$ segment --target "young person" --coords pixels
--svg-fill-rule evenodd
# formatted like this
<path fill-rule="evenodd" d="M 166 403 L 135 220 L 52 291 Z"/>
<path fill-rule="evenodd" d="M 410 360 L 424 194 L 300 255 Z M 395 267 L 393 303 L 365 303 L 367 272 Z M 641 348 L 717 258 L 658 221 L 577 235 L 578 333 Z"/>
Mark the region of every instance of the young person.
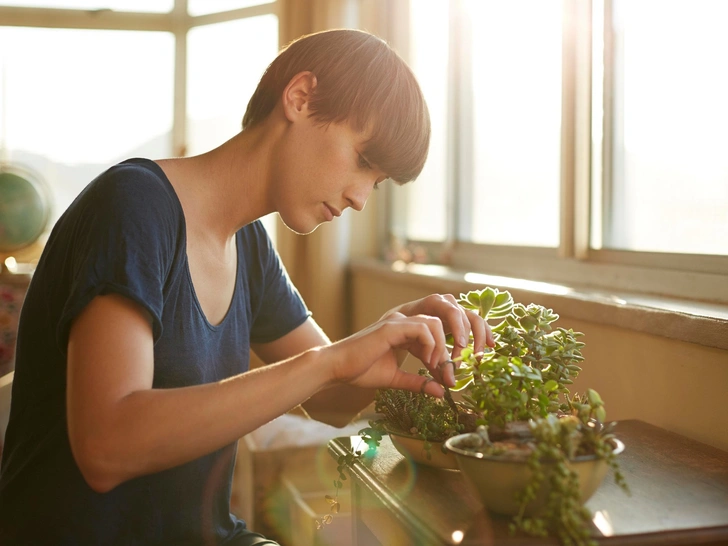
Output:
<path fill-rule="evenodd" d="M 343 425 L 371 401 L 374 388 L 401 388 L 443 396 L 443 386 L 455 384 L 444 335 L 451 331 L 459 351 L 472 333 L 477 351 L 494 342 L 488 327 L 475 313 L 462 311 L 452 296 L 433 295 L 395 308 L 369 327 L 332 344 L 316 324 L 286 274 L 258 218 L 275 211 L 292 230 L 306 234 L 350 207 L 361 211 L 372 189 L 388 177 L 402 184 L 417 177 L 426 159 L 430 128 L 426 104 L 414 77 L 403 61 L 382 40 L 360 31 L 334 30 L 307 36 L 292 43 L 270 64 L 248 106 L 240 134 L 201 156 L 161 160 L 131 159 L 111 167 L 88 185 L 55 225 L 30 286 L 20 320 L 11 413 L 0 475 L 0 541 L 3 545 L 154 544 L 275 544 L 252 532 L 228 512 L 236 440 L 300 404 L 315 418 L 328 419 L 337 412 L 346 416 L 332 424 Z M 423 362 L 440 383 L 399 370 L 397 352 L 408 351 Z M 249 371 L 250 349 L 269 365 Z"/>

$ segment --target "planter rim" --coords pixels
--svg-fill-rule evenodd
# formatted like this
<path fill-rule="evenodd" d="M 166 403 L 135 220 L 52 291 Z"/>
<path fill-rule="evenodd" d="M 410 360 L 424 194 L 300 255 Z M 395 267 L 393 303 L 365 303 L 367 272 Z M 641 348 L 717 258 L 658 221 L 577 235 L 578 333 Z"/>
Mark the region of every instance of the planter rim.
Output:
<path fill-rule="evenodd" d="M 384 427 L 388 434 L 390 435 L 422 441 L 427 441 L 431 443 L 445 443 L 446 440 L 426 440 L 421 437 L 403 432 L 392 428 L 389 425 L 385 424 Z"/>
<path fill-rule="evenodd" d="M 487 455 L 482 453 L 464 449 L 458 447 L 452 444 L 465 437 L 477 433 L 465 433 L 450 438 L 443 443 L 447 450 L 458 456 L 468 457 L 474 459 L 479 459 L 503 463 L 512 463 L 525 462 L 526 459 L 510 458 L 505 458 L 500 455 Z M 625 447 L 624 443 L 620 440 L 616 438 L 609 440 L 615 444 L 613 451 L 613 455 L 619 455 L 624 451 Z M 592 455 L 581 455 L 569 460 L 573 462 L 588 461 L 597 458 L 593 453 Z"/>

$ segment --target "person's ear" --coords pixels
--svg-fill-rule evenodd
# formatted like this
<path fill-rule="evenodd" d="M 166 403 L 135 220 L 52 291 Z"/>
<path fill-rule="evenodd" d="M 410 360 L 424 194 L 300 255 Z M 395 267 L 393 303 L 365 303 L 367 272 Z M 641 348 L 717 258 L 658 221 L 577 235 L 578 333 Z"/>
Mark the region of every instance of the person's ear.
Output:
<path fill-rule="evenodd" d="M 283 92 L 282 99 L 283 110 L 287 119 L 292 122 L 300 118 L 309 116 L 309 104 L 316 86 L 317 82 L 315 75 L 309 71 L 305 71 L 297 74 L 292 78 L 286 87 Z"/>

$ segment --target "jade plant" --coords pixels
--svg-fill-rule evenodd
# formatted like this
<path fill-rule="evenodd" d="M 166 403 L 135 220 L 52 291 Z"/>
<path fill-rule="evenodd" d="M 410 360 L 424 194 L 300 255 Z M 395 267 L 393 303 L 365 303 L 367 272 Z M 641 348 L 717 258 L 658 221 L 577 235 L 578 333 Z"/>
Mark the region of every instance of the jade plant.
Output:
<path fill-rule="evenodd" d="M 463 307 L 476 310 L 487 320 L 494 318 L 503 319 L 492 328 L 496 344 L 492 351 L 474 355 L 472 347 L 465 348 L 456 360 L 460 363 L 456 373 L 457 384 L 454 389 L 463 391 L 462 398 L 469 407 L 480 416 L 478 424 L 504 428 L 508 422 L 524 421 L 560 411 L 568 411 L 569 407 L 564 396 L 569 393 L 569 387 L 581 370 L 580 363 L 584 360 L 581 353 L 584 343 L 577 340 L 584 334 L 559 327 L 555 329 L 553 323 L 560 317 L 551 310 L 539 305 L 514 303 L 509 293 L 490 288 L 474 291 L 460 297 L 459 304 Z"/>
<path fill-rule="evenodd" d="M 456 385 L 446 390 L 444 401 L 423 394 L 388 389 L 377 391 L 374 409 L 382 416 L 360 432 L 362 442 L 375 450 L 384 435 L 390 433 L 406 434 L 423 440 L 425 450 L 431 449 L 431 442 L 442 442 L 456 435 L 470 432 L 474 449 L 492 455 L 523 459 L 531 470 L 532 482 L 518 494 L 519 512 L 513 517 L 512 530 L 539 536 L 554 534 L 565 544 L 589 544 L 588 534 L 589 510 L 580 505 L 577 477 L 566 462 L 579 455 L 594 455 L 605 460 L 614 470 L 617 483 L 627 489 L 613 453 L 613 424 L 607 424 L 604 404 L 595 390 L 588 390 L 584 395 L 571 395 L 569 388 L 581 370 L 583 342 L 578 340 L 584 334 L 555 326 L 558 316 L 552 310 L 536 304 L 525 305 L 514 302 L 509 292 L 488 287 L 461 295 L 458 302 L 463 308 L 475 311 L 491 325 L 496 346 L 475 354 L 472 341 L 455 359 Z M 338 494 L 346 477 L 344 469 L 362 455 L 362 451 L 353 451 L 338 459 L 339 478 L 334 481 L 336 497 L 327 496 L 332 512 L 316 522 L 319 527 L 331 522 L 332 516 L 338 509 Z M 525 509 L 546 482 L 551 486 L 546 511 L 537 517 L 526 517 Z M 545 473 L 541 463 L 546 460 L 556 463 L 554 472 Z M 450 390 L 459 398 L 456 402 Z"/>

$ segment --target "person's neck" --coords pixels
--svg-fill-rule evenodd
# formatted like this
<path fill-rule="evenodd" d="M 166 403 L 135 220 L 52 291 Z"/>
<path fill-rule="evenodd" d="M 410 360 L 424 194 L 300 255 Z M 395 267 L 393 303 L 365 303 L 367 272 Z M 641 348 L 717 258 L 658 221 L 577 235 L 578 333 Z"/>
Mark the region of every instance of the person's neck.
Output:
<path fill-rule="evenodd" d="M 255 128 L 238 134 L 217 148 L 203 154 L 186 158 L 167 159 L 158 162 L 169 178 L 182 204 L 189 230 L 200 230 L 221 241 L 229 240 L 240 228 L 273 211 L 269 191 L 271 146 L 263 128 Z"/>

